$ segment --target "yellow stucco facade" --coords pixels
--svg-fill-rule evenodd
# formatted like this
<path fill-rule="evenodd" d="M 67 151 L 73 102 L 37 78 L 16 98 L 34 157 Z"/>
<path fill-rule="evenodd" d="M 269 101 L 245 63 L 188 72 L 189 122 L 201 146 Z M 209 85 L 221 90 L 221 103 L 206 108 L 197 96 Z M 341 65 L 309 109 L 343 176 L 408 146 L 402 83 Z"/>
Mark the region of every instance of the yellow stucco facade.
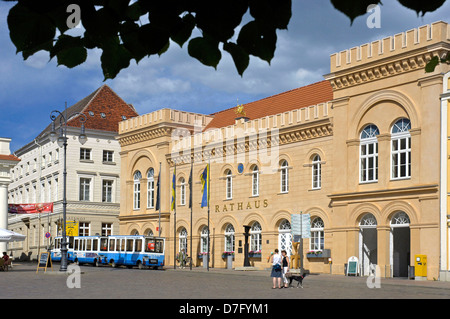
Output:
<path fill-rule="evenodd" d="M 450 70 L 447 64 L 438 65 L 433 73 L 425 73 L 424 68 L 428 60 L 449 50 L 450 28 L 446 22 L 438 22 L 390 37 L 331 55 L 330 73 L 324 76 L 332 88 L 333 98 L 326 102 L 256 118 L 238 119 L 231 125 L 205 130 L 215 116 L 164 109 L 121 122 L 118 139 L 121 145 L 121 189 L 120 234 L 160 234 L 167 238 L 166 265 L 174 264 L 174 255 L 181 247 L 191 251 L 195 266 L 203 265 L 200 257 L 206 246 L 205 227 L 208 223 L 207 207 L 201 208 L 201 175 L 207 163 L 211 162 L 210 239 L 210 267 L 227 267 L 223 251 L 234 251 L 234 267 L 243 266 L 244 225 L 251 226 L 250 236 L 251 265 L 260 269 L 268 267 L 267 258 L 276 247 L 289 250 L 291 214 L 303 212 L 311 215 L 311 238 L 304 240 L 304 267 L 312 272 L 344 274 L 349 256 L 358 257 L 360 274 L 367 275 L 377 267 L 382 277 L 408 276 L 408 265 L 414 265 L 414 254 L 426 254 L 428 258 L 428 279 L 438 278 L 442 251 L 440 229 L 442 217 L 440 206 L 441 159 L 441 95 L 444 89 L 444 76 Z M 170 209 L 172 177 L 176 163 L 176 213 Z M 161 172 L 161 212 L 155 209 L 156 180 Z M 193 215 L 189 207 L 189 179 L 193 159 Z"/>

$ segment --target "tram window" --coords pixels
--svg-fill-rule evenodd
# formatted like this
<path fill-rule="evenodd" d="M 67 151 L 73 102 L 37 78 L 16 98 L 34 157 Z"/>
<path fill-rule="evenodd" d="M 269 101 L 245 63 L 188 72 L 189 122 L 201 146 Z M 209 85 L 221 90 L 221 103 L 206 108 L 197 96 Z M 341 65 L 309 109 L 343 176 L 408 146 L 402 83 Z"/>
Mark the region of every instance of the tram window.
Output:
<path fill-rule="evenodd" d="M 86 251 L 91 251 L 92 249 L 92 241 L 91 239 L 87 239 L 86 242 L 87 246 L 86 244 Z"/>
<path fill-rule="evenodd" d="M 74 250 L 79 250 L 79 240 L 77 239 L 75 239 L 74 244 Z"/>
<path fill-rule="evenodd" d="M 69 236 L 68 239 L 68 248 L 73 248 L 74 239 L 73 236 Z"/>
<path fill-rule="evenodd" d="M 133 239 L 127 239 L 126 251 L 128 252 L 132 252 L 133 250 Z"/>
<path fill-rule="evenodd" d="M 114 239 L 109 239 L 109 251 L 115 251 L 115 244 L 116 240 Z"/>
<path fill-rule="evenodd" d="M 85 251 L 86 249 L 86 241 L 87 240 L 84 239 L 80 240 L 80 249 L 81 251 Z"/>
<path fill-rule="evenodd" d="M 100 250 L 102 251 L 106 251 L 107 249 L 107 238 L 101 238 L 100 241 Z"/>
<path fill-rule="evenodd" d="M 120 242 L 120 251 L 125 251 L 125 239 L 121 239 L 119 240 Z"/>
<path fill-rule="evenodd" d="M 142 250 L 142 239 L 136 239 L 135 242 L 135 250 L 133 251 L 137 252 L 141 252 Z"/>
<path fill-rule="evenodd" d="M 93 239 L 93 245 L 92 249 L 93 251 L 97 251 L 98 249 L 98 239 Z"/>
<path fill-rule="evenodd" d="M 162 253 L 163 251 L 163 241 L 161 240 L 156 240 L 155 251 L 157 253 Z"/>
<path fill-rule="evenodd" d="M 145 252 L 154 252 L 155 250 L 155 240 L 152 238 L 146 238 L 145 245 Z"/>

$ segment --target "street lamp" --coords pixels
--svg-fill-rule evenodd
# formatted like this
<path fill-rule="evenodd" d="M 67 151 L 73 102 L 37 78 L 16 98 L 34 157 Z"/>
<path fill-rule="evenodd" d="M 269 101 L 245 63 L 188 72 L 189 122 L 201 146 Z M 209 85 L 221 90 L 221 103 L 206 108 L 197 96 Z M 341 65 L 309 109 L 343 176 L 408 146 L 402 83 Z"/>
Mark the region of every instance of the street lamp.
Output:
<path fill-rule="evenodd" d="M 63 181 L 63 226 L 61 248 L 61 256 L 60 271 L 67 271 L 67 251 L 66 226 L 66 205 L 67 207 L 66 190 L 67 175 L 66 166 L 67 136 L 67 124 L 69 120 L 75 116 L 79 116 L 79 119 L 81 123 L 81 131 L 79 137 L 79 142 L 83 145 L 87 141 L 87 137 L 85 131 L 84 123 L 88 118 L 83 114 L 78 112 L 71 114 L 68 118 L 67 113 L 67 104 L 66 102 L 64 114 L 56 110 L 52 111 L 50 115 L 51 121 L 52 119 L 51 131 L 49 135 L 50 140 L 53 142 L 57 141 L 59 147 L 64 147 L 64 158 Z M 55 122 L 59 116 L 60 126 L 60 133 L 58 137 L 55 128 Z"/>

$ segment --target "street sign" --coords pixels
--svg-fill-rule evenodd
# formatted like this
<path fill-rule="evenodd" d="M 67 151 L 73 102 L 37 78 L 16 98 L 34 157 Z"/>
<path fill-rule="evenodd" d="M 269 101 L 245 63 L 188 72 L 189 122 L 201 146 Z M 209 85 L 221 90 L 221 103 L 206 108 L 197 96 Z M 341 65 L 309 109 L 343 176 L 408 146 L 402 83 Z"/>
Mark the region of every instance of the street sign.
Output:
<path fill-rule="evenodd" d="M 79 234 L 79 223 L 76 221 L 67 221 L 66 224 L 66 235 L 69 236 L 78 236 Z"/>
<path fill-rule="evenodd" d="M 51 236 L 52 235 L 48 232 L 46 232 L 45 236 L 46 238 L 50 238 Z"/>
<path fill-rule="evenodd" d="M 297 235 L 301 235 L 303 239 L 304 238 L 310 238 L 311 236 L 311 227 L 310 214 L 291 214 L 291 232 L 293 236 Z"/>

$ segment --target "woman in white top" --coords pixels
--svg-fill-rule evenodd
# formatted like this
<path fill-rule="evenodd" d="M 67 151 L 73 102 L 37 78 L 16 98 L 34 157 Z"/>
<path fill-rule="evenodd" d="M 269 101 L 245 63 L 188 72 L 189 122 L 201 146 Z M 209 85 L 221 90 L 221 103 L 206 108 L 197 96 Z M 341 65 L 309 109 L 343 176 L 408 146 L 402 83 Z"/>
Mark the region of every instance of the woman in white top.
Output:
<path fill-rule="evenodd" d="M 277 289 L 276 284 L 278 281 L 278 288 L 281 289 L 282 268 L 281 265 L 282 260 L 278 249 L 275 249 L 275 254 L 274 254 L 269 258 L 269 262 L 272 262 L 272 267 L 271 276 L 273 279 L 273 285 L 272 289 Z"/>

